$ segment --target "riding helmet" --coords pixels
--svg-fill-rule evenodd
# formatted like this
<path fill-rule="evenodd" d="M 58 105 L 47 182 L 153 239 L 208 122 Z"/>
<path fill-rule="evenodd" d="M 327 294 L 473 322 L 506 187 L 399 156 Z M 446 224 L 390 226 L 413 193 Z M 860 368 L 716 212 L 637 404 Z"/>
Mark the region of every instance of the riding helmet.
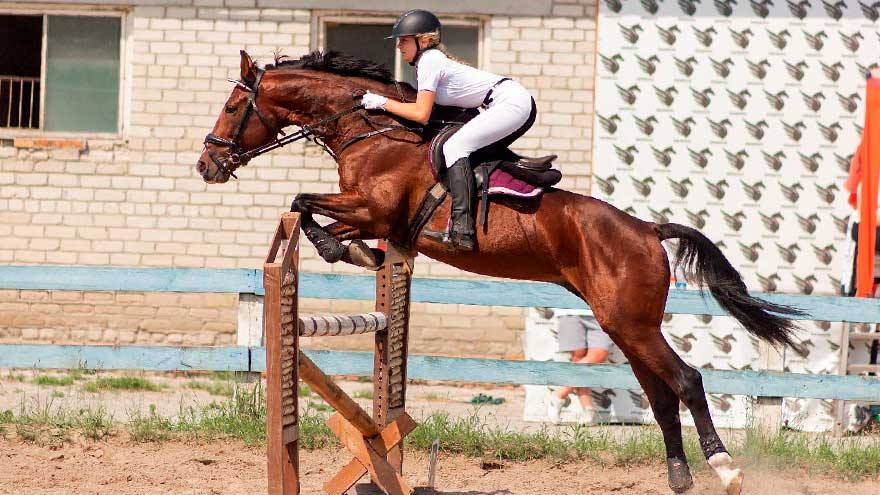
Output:
<path fill-rule="evenodd" d="M 439 19 L 432 13 L 426 10 L 418 9 L 405 12 L 398 18 L 393 27 L 392 34 L 385 39 L 391 39 L 403 36 L 409 36 L 427 33 L 431 33 L 439 30 L 441 26 Z"/>

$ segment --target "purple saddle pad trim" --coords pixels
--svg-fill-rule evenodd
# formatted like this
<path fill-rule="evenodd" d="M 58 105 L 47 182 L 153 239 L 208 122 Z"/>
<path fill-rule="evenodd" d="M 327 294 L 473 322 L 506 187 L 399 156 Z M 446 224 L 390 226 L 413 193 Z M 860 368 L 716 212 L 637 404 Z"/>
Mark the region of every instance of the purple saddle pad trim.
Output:
<path fill-rule="evenodd" d="M 489 178 L 489 186 L 488 190 L 489 194 L 514 196 L 527 198 L 536 196 L 542 193 L 543 189 L 523 181 L 514 177 L 502 169 L 498 168 L 492 172 Z"/>

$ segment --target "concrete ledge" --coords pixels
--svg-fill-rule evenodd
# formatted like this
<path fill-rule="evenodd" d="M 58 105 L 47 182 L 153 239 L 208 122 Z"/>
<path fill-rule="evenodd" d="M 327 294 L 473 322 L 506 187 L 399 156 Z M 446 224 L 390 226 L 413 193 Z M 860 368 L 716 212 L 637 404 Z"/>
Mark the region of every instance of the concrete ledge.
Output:
<path fill-rule="evenodd" d="M 413 2 L 406 0 L 388 0 L 381 2 L 366 2 L 362 4 L 348 0 L 251 0 L 247 2 L 225 1 L 221 0 L 217 6 L 232 9 L 239 8 L 310 9 L 333 10 L 349 10 L 394 13 L 402 12 L 413 8 Z M 515 16 L 552 16 L 552 0 L 533 0 L 522 2 L 514 2 L 507 0 L 449 0 L 430 6 L 431 11 L 442 14 L 495 14 Z M 128 7 L 151 6 L 196 7 L 213 7 L 213 2 L 194 0 L 101 0 L 100 7 Z M 28 5 L 47 4 L 62 5 L 66 4 L 79 5 L 86 3 L 81 0 L 28 0 Z"/>

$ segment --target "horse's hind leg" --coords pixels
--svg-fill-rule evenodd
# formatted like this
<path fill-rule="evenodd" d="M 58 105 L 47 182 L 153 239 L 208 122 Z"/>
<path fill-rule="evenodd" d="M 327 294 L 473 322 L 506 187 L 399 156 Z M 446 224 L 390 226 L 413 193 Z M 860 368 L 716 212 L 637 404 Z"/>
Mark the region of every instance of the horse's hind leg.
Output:
<path fill-rule="evenodd" d="M 707 460 L 719 476 L 729 495 L 740 495 L 744 476 L 740 469 L 734 468 L 732 460 L 717 433 L 711 418 L 700 373 L 682 361 L 665 340 L 660 332 L 659 323 L 654 328 L 629 328 L 625 330 L 631 337 L 627 339 L 620 339 L 619 345 L 625 353 L 638 359 L 669 387 L 691 411 L 699 435 L 701 448 Z"/>
<path fill-rule="evenodd" d="M 679 400 L 674 391 L 637 358 L 628 356 L 630 366 L 648 398 L 654 415 L 662 431 L 667 454 L 668 483 L 674 493 L 683 493 L 689 490 L 693 485 L 693 480 L 689 470 L 683 445 L 679 409 Z"/>

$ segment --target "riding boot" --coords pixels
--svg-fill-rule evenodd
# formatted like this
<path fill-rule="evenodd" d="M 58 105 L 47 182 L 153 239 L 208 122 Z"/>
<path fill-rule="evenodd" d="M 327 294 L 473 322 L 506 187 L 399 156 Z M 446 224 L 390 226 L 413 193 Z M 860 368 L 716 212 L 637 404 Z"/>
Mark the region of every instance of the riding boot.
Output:
<path fill-rule="evenodd" d="M 448 180 L 452 197 L 452 207 L 451 211 L 452 225 L 450 236 L 450 241 L 457 250 L 470 251 L 474 250 L 475 240 L 473 206 L 474 190 L 475 186 L 473 172 L 470 167 L 469 158 L 459 158 L 447 171 Z"/>

